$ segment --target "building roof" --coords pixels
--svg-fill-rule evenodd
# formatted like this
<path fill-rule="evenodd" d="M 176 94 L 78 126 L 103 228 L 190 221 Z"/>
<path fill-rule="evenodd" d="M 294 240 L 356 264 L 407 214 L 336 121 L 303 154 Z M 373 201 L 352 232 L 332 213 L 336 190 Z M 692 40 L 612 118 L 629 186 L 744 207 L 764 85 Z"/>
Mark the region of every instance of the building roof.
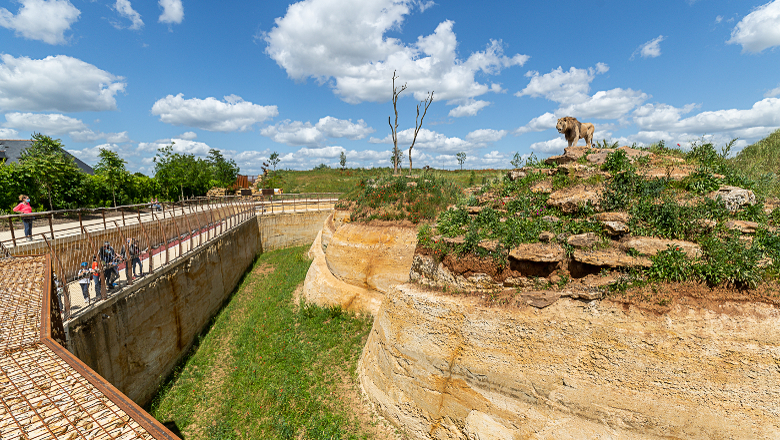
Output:
<path fill-rule="evenodd" d="M 32 140 L 20 140 L 0 139 L 0 161 L 14 162 L 18 163 L 21 153 L 32 145 Z M 88 174 L 94 174 L 94 170 L 88 165 L 68 152 L 64 150 L 65 154 L 73 158 L 77 166 L 84 172 Z"/>

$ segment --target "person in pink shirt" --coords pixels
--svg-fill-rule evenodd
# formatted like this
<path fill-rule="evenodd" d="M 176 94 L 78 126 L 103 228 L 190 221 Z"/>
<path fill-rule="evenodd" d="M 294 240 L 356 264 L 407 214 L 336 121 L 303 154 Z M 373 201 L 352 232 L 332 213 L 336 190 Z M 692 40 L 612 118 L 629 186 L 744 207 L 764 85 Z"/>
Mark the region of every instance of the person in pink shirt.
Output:
<path fill-rule="evenodd" d="M 32 213 L 32 208 L 30 204 L 30 198 L 26 195 L 23 194 L 19 196 L 20 203 L 12 209 L 14 212 L 18 212 L 24 214 L 28 214 Z M 26 217 L 22 219 L 24 226 L 25 237 L 29 240 L 32 240 L 32 227 L 33 221 L 32 217 Z"/>

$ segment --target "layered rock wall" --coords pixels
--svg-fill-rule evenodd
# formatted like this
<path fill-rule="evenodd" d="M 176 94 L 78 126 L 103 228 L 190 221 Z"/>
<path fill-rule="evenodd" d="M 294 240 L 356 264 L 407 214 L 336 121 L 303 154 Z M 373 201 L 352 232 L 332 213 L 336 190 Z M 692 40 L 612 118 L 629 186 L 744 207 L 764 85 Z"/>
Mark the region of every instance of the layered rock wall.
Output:
<path fill-rule="evenodd" d="M 278 213 L 270 215 L 258 215 L 257 219 L 262 245 L 262 251 L 266 252 L 274 250 L 297 246 L 310 245 L 322 228 L 324 220 L 330 216 L 333 211 L 313 211 L 309 212 Z"/>
<path fill-rule="evenodd" d="M 533 308 L 510 310 L 484 308 L 467 299 L 427 292 L 417 285 L 404 284 L 385 295 L 358 367 L 361 385 L 382 414 L 417 439 L 579 439 L 588 438 L 641 439 L 780 438 L 780 311 L 764 304 L 723 303 L 709 309 L 679 305 L 663 317 L 598 301 L 589 303 L 564 299 L 541 311 Z"/>

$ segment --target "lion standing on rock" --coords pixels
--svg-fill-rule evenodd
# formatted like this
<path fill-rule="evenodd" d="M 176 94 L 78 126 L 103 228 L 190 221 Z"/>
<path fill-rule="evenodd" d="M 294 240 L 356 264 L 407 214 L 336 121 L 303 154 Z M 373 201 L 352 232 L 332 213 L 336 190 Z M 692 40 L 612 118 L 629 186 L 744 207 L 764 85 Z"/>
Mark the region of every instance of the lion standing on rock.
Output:
<path fill-rule="evenodd" d="M 569 147 L 576 145 L 579 139 L 585 139 L 587 147 L 591 147 L 595 128 L 592 123 L 580 123 L 576 118 L 569 116 L 558 119 L 556 127 L 559 133 L 562 133 L 567 141 Z"/>

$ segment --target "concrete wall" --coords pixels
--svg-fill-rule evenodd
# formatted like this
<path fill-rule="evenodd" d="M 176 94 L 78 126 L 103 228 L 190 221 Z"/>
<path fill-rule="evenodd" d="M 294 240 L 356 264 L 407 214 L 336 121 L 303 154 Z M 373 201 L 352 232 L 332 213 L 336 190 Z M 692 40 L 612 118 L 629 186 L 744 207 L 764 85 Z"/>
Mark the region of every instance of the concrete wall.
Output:
<path fill-rule="evenodd" d="M 188 351 L 197 335 L 227 300 L 261 249 L 260 234 L 256 222 L 252 218 L 183 259 L 143 279 L 120 295 L 109 299 L 93 309 L 69 322 L 70 351 L 135 402 L 145 406 L 155 394 L 161 382 Z"/>
<path fill-rule="evenodd" d="M 331 209 L 326 211 L 287 213 L 257 216 L 263 252 L 290 247 L 306 245 L 311 245 L 322 228 L 325 220 L 332 213 Z"/>

